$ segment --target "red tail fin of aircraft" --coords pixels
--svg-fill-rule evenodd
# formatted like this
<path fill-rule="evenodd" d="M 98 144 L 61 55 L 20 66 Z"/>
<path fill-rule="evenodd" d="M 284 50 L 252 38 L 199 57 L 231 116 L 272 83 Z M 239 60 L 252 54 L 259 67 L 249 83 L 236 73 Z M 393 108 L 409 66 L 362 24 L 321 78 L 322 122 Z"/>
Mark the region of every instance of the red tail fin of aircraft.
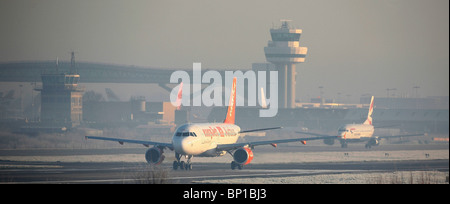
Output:
<path fill-rule="evenodd" d="M 236 99 L 236 77 L 234 77 L 229 101 L 227 114 L 226 116 L 226 120 L 225 118 L 224 123 L 231 124 L 235 124 L 235 117 Z"/>
<path fill-rule="evenodd" d="M 179 86 L 179 90 L 177 96 L 176 104 L 177 110 L 180 110 L 182 97 L 182 92 L 183 82 L 181 82 Z"/>
<path fill-rule="evenodd" d="M 373 97 L 372 95 L 370 104 L 369 109 L 368 116 L 366 120 L 363 124 L 367 124 L 372 125 L 372 117 L 373 109 L 373 105 L 374 95 Z"/>

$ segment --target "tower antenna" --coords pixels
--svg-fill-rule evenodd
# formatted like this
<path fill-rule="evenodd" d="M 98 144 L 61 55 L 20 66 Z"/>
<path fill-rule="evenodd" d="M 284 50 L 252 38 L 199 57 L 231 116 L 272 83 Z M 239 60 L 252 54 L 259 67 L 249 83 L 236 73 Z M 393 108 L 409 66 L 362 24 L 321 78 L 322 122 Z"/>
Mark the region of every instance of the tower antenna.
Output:
<path fill-rule="evenodd" d="M 78 72 L 77 71 L 75 68 L 75 53 L 73 50 L 71 53 L 71 59 L 70 72 L 69 70 L 70 74 L 74 74 Z"/>
<path fill-rule="evenodd" d="M 56 59 L 56 74 L 60 73 L 59 72 L 58 67 L 59 63 L 58 60 L 58 56 Z"/>
<path fill-rule="evenodd" d="M 282 19 L 280 20 L 282 23 L 281 28 L 284 28 L 289 29 L 290 28 L 289 23 L 290 22 L 293 20 L 286 19 Z"/>

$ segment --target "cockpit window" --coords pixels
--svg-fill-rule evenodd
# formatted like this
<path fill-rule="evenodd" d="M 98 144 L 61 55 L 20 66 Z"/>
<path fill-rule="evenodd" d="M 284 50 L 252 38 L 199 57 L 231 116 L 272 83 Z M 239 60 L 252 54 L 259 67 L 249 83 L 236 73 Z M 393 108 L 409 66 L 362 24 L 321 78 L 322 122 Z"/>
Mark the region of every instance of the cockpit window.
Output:
<path fill-rule="evenodd" d="M 174 135 L 179 136 L 184 136 L 182 137 L 191 136 L 197 137 L 197 136 L 195 132 L 178 132 Z"/>

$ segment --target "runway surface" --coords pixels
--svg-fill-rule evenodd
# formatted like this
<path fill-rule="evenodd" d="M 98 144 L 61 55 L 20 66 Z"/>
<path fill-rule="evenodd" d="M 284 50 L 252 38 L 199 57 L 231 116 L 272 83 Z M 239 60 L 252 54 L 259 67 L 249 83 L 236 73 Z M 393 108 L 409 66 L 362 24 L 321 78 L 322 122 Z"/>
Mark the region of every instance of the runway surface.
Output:
<path fill-rule="evenodd" d="M 140 183 L 153 182 L 159 183 L 161 180 L 159 176 L 163 173 L 167 174 L 161 181 L 165 183 L 183 184 L 188 183 L 202 183 L 203 180 L 215 180 L 239 178 L 262 178 L 281 177 L 306 176 L 328 174 L 390 172 L 397 171 L 441 171 L 448 172 L 449 160 L 426 160 L 423 161 L 361 162 L 345 162 L 329 164 L 319 163 L 257 164 L 251 164 L 242 170 L 230 170 L 228 164 L 210 163 L 196 163 L 196 169 L 191 171 L 179 170 L 175 171 L 170 169 L 170 165 L 166 164 L 158 168 L 153 169 L 145 164 L 124 162 L 120 163 L 111 162 L 101 163 L 86 163 L 46 162 L 22 162 L 0 161 L 2 168 L 0 171 L 1 184 L 14 183 L 35 183 L 44 184 L 67 183 Z M 158 177 L 153 181 L 152 175 L 156 175 Z"/>
<path fill-rule="evenodd" d="M 202 162 L 200 158 L 193 165 L 194 169 L 190 171 L 180 170 L 172 170 L 172 160 L 167 159 L 161 166 L 155 168 L 151 167 L 144 162 L 77 162 L 55 161 L 26 161 L 0 160 L 0 183 L 4 184 L 31 183 L 45 184 L 64 183 L 111 183 L 115 184 L 128 183 L 169 183 L 178 184 L 201 183 L 213 180 L 217 183 L 231 179 L 258 179 L 282 177 L 303 177 L 323 175 L 362 174 L 384 172 L 409 171 L 430 171 L 449 172 L 449 159 L 443 159 L 398 160 L 376 161 L 351 161 L 329 162 L 296 162 L 282 163 L 272 162 L 268 163 L 258 162 L 249 164 L 242 170 L 231 170 L 229 162 L 218 163 L 214 162 Z M 30 155 L 51 156 L 56 154 L 62 156 L 111 154 L 118 155 L 133 153 L 140 154 L 143 149 L 137 148 L 135 149 L 90 150 L 0 150 L 0 156 L 13 155 L 20 157 Z M 445 146 L 432 146 L 433 148 L 442 149 L 449 148 Z M 356 148 L 344 150 L 350 153 L 360 149 Z M 378 151 L 386 151 L 393 147 L 388 145 L 387 149 L 381 149 Z M 411 149 L 424 149 L 421 145 Z M 300 151 L 317 151 L 312 148 Z M 289 147 L 282 151 L 290 151 Z M 343 150 L 335 149 L 338 153 Z M 412 148 L 409 145 L 406 149 Z"/>

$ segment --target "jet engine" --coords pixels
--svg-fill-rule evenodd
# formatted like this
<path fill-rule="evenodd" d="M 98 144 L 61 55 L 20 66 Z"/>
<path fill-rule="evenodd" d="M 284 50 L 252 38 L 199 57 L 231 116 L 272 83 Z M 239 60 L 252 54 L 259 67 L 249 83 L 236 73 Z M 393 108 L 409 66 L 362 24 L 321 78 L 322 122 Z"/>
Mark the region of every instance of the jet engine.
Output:
<path fill-rule="evenodd" d="M 373 138 L 372 140 L 371 138 L 365 146 L 367 148 L 371 148 L 373 146 L 377 146 L 381 143 L 380 142 L 378 138 Z"/>
<path fill-rule="evenodd" d="M 160 148 L 156 147 L 152 147 L 146 151 L 145 156 L 146 161 L 150 164 L 158 165 L 162 163 L 165 157 L 163 154 L 163 150 Z"/>
<path fill-rule="evenodd" d="M 251 149 L 246 147 L 243 147 L 238 149 L 234 152 L 233 156 L 235 163 L 239 164 L 240 165 L 245 165 L 249 164 L 252 160 L 254 156 L 253 157 L 253 153 Z"/>

